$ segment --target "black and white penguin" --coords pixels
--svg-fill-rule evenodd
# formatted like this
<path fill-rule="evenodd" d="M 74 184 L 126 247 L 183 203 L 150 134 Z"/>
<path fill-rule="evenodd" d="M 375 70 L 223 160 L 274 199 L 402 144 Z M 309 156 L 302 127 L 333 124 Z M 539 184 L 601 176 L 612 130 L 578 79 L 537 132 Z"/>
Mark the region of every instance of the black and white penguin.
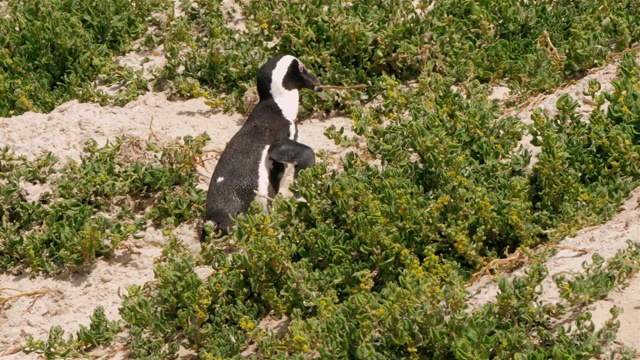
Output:
<path fill-rule="evenodd" d="M 315 152 L 309 147 L 297 142 L 297 129 L 295 121 L 297 117 L 299 104 L 299 90 L 305 88 L 321 91 L 321 83 L 316 77 L 309 73 L 301 61 L 291 55 L 279 55 L 268 60 L 258 71 L 257 82 L 259 101 L 240 130 L 231 139 L 222 153 L 211 178 L 206 202 L 205 225 L 212 223 L 217 231 L 225 235 L 234 222 L 236 216 L 247 211 L 251 202 L 255 200 L 262 203 L 266 209 L 268 202 L 267 197 L 272 198 L 279 192 L 280 182 L 287 164 L 294 164 L 296 177 L 300 170 L 311 167 L 315 162 Z"/>

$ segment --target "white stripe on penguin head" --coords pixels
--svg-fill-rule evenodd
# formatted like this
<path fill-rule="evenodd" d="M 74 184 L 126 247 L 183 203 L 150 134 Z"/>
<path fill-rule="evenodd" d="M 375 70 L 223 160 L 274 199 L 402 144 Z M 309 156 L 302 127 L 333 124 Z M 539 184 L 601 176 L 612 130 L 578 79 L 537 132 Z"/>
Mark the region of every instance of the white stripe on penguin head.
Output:
<path fill-rule="evenodd" d="M 293 123 L 297 118 L 299 103 L 299 92 L 297 89 L 289 90 L 285 89 L 283 85 L 283 81 L 292 62 L 294 61 L 298 61 L 299 65 L 303 67 L 302 63 L 294 57 L 290 55 L 284 55 L 278 62 L 272 73 L 271 87 L 270 91 L 273 98 L 281 110 L 286 119 Z"/>

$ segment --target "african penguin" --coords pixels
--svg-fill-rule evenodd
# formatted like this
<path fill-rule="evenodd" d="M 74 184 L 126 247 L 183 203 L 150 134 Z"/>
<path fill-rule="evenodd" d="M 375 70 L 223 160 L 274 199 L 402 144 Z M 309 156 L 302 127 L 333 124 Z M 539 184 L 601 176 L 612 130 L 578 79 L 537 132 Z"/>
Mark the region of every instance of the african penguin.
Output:
<path fill-rule="evenodd" d="M 247 211 L 251 202 L 255 200 L 262 203 L 265 208 L 269 204 L 266 197 L 273 198 L 279 192 L 280 182 L 287 164 L 294 164 L 296 178 L 300 170 L 311 167 L 315 162 L 315 152 L 309 147 L 297 142 L 297 128 L 295 122 L 298 113 L 299 99 L 299 90 L 305 88 L 321 91 L 321 83 L 316 77 L 309 73 L 301 61 L 291 55 L 279 55 L 268 60 L 259 70 L 257 76 L 257 85 L 259 101 L 240 130 L 232 137 L 221 155 L 211 178 L 206 203 L 205 224 L 213 223 L 215 229 L 225 235 L 234 223 L 236 216 Z M 202 236 L 204 240 L 205 232 L 203 228 Z"/>

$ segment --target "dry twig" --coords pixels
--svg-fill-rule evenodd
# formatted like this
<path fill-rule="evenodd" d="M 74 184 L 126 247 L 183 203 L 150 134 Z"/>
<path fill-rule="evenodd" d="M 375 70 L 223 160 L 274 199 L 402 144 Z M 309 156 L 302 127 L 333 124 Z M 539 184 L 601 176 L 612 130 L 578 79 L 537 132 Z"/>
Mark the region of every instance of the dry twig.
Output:
<path fill-rule="evenodd" d="M 321 88 L 324 89 L 344 90 L 361 90 L 366 88 L 368 86 L 364 85 L 360 84 L 360 85 L 347 86 L 327 85 L 322 85 Z"/>
<path fill-rule="evenodd" d="M 148 140 L 155 139 L 157 142 L 158 140 L 158 139 L 152 127 L 154 118 L 152 115 L 151 118 L 149 126 L 149 130 L 150 132 L 148 136 Z"/>
<path fill-rule="evenodd" d="M 207 149 L 203 150 L 203 153 L 215 153 L 219 155 L 222 154 L 223 151 L 219 149 Z"/>
<path fill-rule="evenodd" d="M 506 258 L 502 259 L 494 259 L 473 275 L 467 285 L 471 285 L 481 278 L 483 276 L 490 273 L 491 270 L 499 270 L 505 272 L 510 272 L 524 265 L 527 259 L 532 257 L 527 253 L 519 248 L 513 253 Z M 568 250 L 576 252 L 580 256 L 586 254 L 587 250 L 574 247 L 556 244 L 544 245 L 543 248 L 551 247 L 560 250 Z M 538 254 L 543 249 L 539 248 L 533 252 Z"/>
<path fill-rule="evenodd" d="M 270 197 L 267 195 L 261 193 L 256 190 L 254 190 L 254 192 L 256 195 L 256 196 L 264 198 L 270 201 L 274 201 L 275 199 Z"/>
<path fill-rule="evenodd" d="M 586 254 L 588 252 L 587 250 L 569 246 L 554 244 L 553 244 L 549 246 L 558 250 L 569 250 L 578 253 L 578 257 L 579 256 Z"/>
<path fill-rule="evenodd" d="M 489 274 L 491 270 L 499 269 L 503 271 L 509 271 L 517 268 L 524 265 L 529 256 L 519 248 L 513 253 L 506 258 L 502 259 L 495 259 L 491 261 L 481 269 L 473 275 L 468 284 L 471 285 L 479 279 L 486 274 Z"/>
<path fill-rule="evenodd" d="M 625 53 L 632 52 L 634 53 L 640 50 L 640 45 L 636 45 L 632 47 L 631 47 L 620 52 L 613 53 L 613 52 L 606 55 L 606 61 L 607 63 L 611 63 L 612 61 L 619 60 Z"/>
<path fill-rule="evenodd" d="M 603 224 L 598 224 L 600 225 L 589 226 L 578 230 L 578 233 L 582 234 L 586 232 L 600 228 L 602 225 Z"/>
<path fill-rule="evenodd" d="M 55 292 L 62 293 L 59 289 L 44 288 L 39 290 L 26 292 L 20 292 L 20 290 L 11 288 L 0 288 L 0 295 L 7 290 L 15 291 L 19 292 L 16 294 L 6 295 L 0 296 L 0 309 L 8 302 L 14 299 L 22 297 L 26 297 L 35 296 L 28 308 L 23 313 L 27 313 L 33 306 L 38 299 L 47 294 L 51 292 Z"/>
<path fill-rule="evenodd" d="M 554 59 L 554 61 L 558 63 L 558 64 L 562 64 L 562 60 L 566 58 L 565 56 L 560 56 L 557 51 L 556 47 L 552 43 L 548 33 L 545 29 L 541 37 L 540 36 L 540 41 L 543 46 L 546 46 L 546 50 L 548 55 Z"/>

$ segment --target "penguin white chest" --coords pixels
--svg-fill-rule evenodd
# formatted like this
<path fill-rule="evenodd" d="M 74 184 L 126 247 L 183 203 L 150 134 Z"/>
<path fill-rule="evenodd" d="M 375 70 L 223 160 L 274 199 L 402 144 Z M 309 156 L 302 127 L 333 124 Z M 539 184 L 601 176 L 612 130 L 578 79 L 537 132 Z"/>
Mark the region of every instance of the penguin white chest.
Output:
<path fill-rule="evenodd" d="M 269 177 L 270 172 L 273 166 L 273 161 L 268 157 L 268 153 L 270 146 L 268 145 L 264 147 L 262 152 L 260 162 L 258 166 L 258 184 L 257 193 L 254 200 L 263 204 L 263 209 L 266 213 L 267 209 L 268 199 L 270 182 Z"/>
<path fill-rule="evenodd" d="M 299 104 L 299 95 L 297 90 L 290 91 L 283 91 L 277 94 L 280 96 L 274 98 L 275 101 L 282 113 L 285 118 L 289 123 L 289 138 L 292 140 L 297 140 L 297 128 L 295 123 L 297 116 Z"/>
<path fill-rule="evenodd" d="M 281 93 L 277 94 L 278 96 L 273 98 L 282 112 L 284 117 L 291 122 L 295 122 L 298 113 L 299 103 L 299 95 L 297 90 L 286 90 Z"/>

